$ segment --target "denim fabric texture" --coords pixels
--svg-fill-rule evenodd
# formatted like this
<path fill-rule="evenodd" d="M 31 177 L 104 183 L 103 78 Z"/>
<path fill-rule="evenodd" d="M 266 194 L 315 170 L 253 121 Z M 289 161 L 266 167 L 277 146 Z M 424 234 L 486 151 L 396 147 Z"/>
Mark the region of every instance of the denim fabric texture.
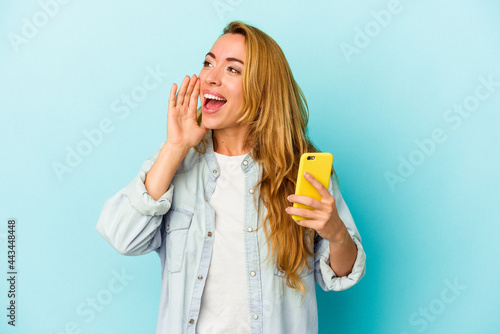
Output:
<path fill-rule="evenodd" d="M 126 255 L 140 255 L 155 251 L 159 256 L 161 264 L 161 293 L 157 326 L 157 334 L 195 334 L 205 280 L 208 273 L 215 234 L 214 211 L 209 202 L 219 178 L 220 172 L 213 150 L 212 130 L 206 134 L 207 142 L 206 152 L 201 154 L 191 149 L 180 165 L 167 192 L 156 201 L 148 195 L 144 183 L 145 177 L 156 159 L 164 142 L 141 167 L 138 175 L 124 188 L 105 202 L 96 229 L 119 253 Z M 241 167 L 245 175 L 244 212 L 244 224 L 241 228 L 244 237 L 251 333 L 280 334 L 318 334 L 318 321 L 315 282 L 325 291 L 338 291 L 350 288 L 364 276 L 366 256 L 361 243 L 361 239 L 350 212 L 333 178 L 330 181 L 329 191 L 335 198 L 338 212 L 357 248 L 357 256 L 351 274 L 339 278 L 329 265 L 329 243 L 317 235 L 314 244 L 315 256 L 308 259 L 311 270 L 306 268 L 300 275 L 307 288 L 304 302 L 298 292 L 286 286 L 284 274 L 276 269 L 274 259 L 268 258 L 268 250 L 262 221 L 266 214 L 266 207 L 258 201 L 254 204 L 254 195 L 259 199 L 259 189 L 255 187 L 261 175 L 261 166 L 248 154 L 242 162 Z M 238 334 L 238 327 L 232 332 Z"/>

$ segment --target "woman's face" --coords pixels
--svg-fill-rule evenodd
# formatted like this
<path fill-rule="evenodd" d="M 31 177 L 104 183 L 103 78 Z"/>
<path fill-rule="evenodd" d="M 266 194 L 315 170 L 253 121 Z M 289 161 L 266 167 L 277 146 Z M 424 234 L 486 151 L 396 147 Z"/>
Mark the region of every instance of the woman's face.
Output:
<path fill-rule="evenodd" d="M 204 126 L 210 129 L 224 129 L 237 127 L 236 120 L 241 116 L 239 112 L 243 104 L 242 77 L 245 60 L 245 37 L 240 34 L 225 34 L 216 41 L 208 54 L 206 55 L 204 65 L 199 75 L 200 81 L 200 90 L 202 109 L 202 122 Z"/>

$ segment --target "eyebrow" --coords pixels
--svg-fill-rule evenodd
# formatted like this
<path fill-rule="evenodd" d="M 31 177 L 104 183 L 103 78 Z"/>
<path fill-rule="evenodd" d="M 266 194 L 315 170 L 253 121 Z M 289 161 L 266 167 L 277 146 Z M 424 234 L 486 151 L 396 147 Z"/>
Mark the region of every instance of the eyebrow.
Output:
<path fill-rule="evenodd" d="M 243 66 L 244 64 L 244 62 L 237 58 L 231 57 L 226 58 L 227 61 L 235 61 L 241 63 Z M 205 55 L 208 56 L 208 55 L 210 56 L 215 59 L 216 59 L 216 56 L 211 52 L 209 52 Z"/>

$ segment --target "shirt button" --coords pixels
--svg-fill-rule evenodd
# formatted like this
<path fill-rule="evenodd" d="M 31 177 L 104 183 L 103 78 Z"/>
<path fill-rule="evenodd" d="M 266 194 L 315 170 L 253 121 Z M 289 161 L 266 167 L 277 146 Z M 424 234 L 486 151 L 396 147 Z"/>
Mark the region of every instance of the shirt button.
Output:
<path fill-rule="evenodd" d="M 207 234 L 209 238 L 210 237 L 212 236 L 212 232 L 208 232 Z"/>
<path fill-rule="evenodd" d="M 201 276 L 200 274 L 198 277 L 199 280 L 202 280 L 203 278 L 202 274 Z"/>
<path fill-rule="evenodd" d="M 195 323 L 194 322 L 194 319 L 190 319 L 189 322 L 191 324 Z"/>
<path fill-rule="evenodd" d="M 166 229 L 169 230 L 169 225 L 168 226 L 167 224 Z"/>
<path fill-rule="evenodd" d="M 256 321 L 258 319 L 258 315 L 256 314 L 254 314 L 253 317 Z"/>
<path fill-rule="evenodd" d="M 250 272 L 250 274 L 253 278 L 256 274 L 255 271 L 251 271 L 253 272 Z"/>
<path fill-rule="evenodd" d="M 249 191 L 252 195 L 254 193 L 254 189 L 252 188 L 250 188 Z"/>
<path fill-rule="evenodd" d="M 248 165 L 248 161 L 246 160 L 244 160 L 243 163 L 243 165 L 246 165 L 244 166 Z"/>
<path fill-rule="evenodd" d="M 248 227 L 247 230 L 248 232 L 252 232 L 253 230 L 253 228 L 252 227 Z"/>
<path fill-rule="evenodd" d="M 213 170 L 213 172 L 212 170 L 213 174 L 217 174 L 217 170 Z"/>

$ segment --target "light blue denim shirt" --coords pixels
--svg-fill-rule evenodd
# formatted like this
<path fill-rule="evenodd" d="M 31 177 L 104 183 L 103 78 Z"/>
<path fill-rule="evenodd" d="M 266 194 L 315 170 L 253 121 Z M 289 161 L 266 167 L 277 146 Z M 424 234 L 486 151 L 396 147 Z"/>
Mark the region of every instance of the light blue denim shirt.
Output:
<path fill-rule="evenodd" d="M 126 255 L 139 255 L 157 251 L 161 261 L 161 293 L 157 327 L 157 334 L 195 334 L 205 280 L 209 269 L 215 235 L 215 221 L 214 210 L 209 204 L 220 174 L 213 150 L 212 131 L 208 131 L 206 153 L 200 154 L 191 149 L 180 165 L 166 193 L 156 201 L 148 194 L 144 184 L 145 177 L 156 159 L 163 145 L 143 164 L 137 177 L 127 186 L 105 202 L 96 229 L 119 253 Z M 274 260 L 266 260 L 268 252 L 262 221 L 266 213 L 264 204 L 254 204 L 253 195 L 259 196 L 259 189 L 255 187 L 262 173 L 260 165 L 253 160 L 249 154 L 243 160 L 241 166 L 245 176 L 244 212 L 244 224 L 241 228 L 244 238 L 249 308 L 250 333 L 255 334 L 318 334 L 318 321 L 315 282 L 325 291 L 331 290 L 338 291 L 346 289 L 357 283 L 364 276 L 366 256 L 362 246 L 360 236 L 350 213 L 334 180 L 330 180 L 329 192 L 334 196 L 338 212 L 357 247 L 357 256 L 351 274 L 339 278 L 329 265 L 329 243 L 318 235 L 314 245 L 315 256 L 307 259 L 312 270 L 305 268 L 300 276 L 307 288 L 305 298 L 302 304 L 302 294 L 286 286 L 286 277 L 276 269 Z M 237 327 L 233 333 L 238 333 Z"/>

